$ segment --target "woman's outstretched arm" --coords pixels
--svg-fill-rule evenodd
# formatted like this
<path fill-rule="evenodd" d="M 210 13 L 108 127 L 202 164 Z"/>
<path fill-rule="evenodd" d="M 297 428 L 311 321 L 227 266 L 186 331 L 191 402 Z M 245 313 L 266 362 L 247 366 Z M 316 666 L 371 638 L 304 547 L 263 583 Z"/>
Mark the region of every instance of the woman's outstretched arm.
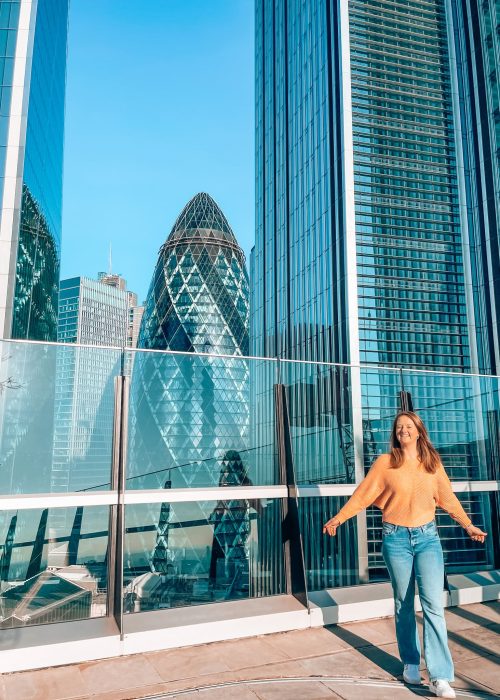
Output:
<path fill-rule="evenodd" d="M 389 459 L 389 455 L 381 455 L 373 464 L 366 476 L 356 489 L 343 508 L 324 525 L 323 532 L 331 535 L 335 535 L 338 526 L 350 518 L 354 516 L 373 503 L 382 492 L 384 488 L 384 475 Z"/>

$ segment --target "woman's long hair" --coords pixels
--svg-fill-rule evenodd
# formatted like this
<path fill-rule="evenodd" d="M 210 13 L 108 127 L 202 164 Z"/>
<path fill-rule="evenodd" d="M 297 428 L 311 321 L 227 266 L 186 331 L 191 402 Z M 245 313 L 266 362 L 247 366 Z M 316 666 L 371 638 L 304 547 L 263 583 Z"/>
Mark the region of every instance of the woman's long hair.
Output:
<path fill-rule="evenodd" d="M 427 472 L 431 473 L 435 473 L 441 463 L 440 457 L 430 440 L 425 426 L 423 422 L 417 414 L 411 411 L 404 411 L 397 414 L 393 423 L 390 440 L 390 448 L 391 452 L 390 459 L 390 464 L 391 468 L 399 468 L 403 464 L 404 458 L 404 454 L 397 436 L 397 424 L 399 419 L 406 416 L 414 422 L 419 436 L 417 442 L 417 451 L 419 459 Z"/>

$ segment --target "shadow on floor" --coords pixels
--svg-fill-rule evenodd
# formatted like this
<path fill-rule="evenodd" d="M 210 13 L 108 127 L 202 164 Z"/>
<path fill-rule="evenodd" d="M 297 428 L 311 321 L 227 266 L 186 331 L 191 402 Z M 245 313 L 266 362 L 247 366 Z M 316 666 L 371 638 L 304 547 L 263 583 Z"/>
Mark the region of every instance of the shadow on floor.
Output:
<path fill-rule="evenodd" d="M 350 631 L 338 626 L 329 626 L 325 628 L 332 634 L 341 640 L 349 644 L 356 651 L 388 673 L 397 678 L 401 676 L 403 670 L 401 661 L 396 657 L 390 654 L 363 638 Z"/>
<path fill-rule="evenodd" d="M 488 618 L 484 617 L 460 607 L 447 608 L 447 612 L 466 620 L 482 627 L 493 629 L 494 631 L 498 631 L 500 624 Z M 494 604 L 490 605 L 483 603 L 480 605 L 483 605 L 495 611 L 496 611 L 498 606 Z"/>
<path fill-rule="evenodd" d="M 457 632 L 448 630 L 448 639 L 468 650 L 478 657 L 486 656 L 496 663 L 500 663 L 500 655 L 496 653 L 494 649 L 483 646 L 475 641 L 472 641 L 467 638 L 467 629 L 461 632 Z M 455 608 L 447 608 L 447 612 L 467 620 L 484 629 L 491 632 L 497 632 L 500 626 L 489 619 L 472 612 L 457 607 Z M 417 616 L 419 627 L 422 627 L 422 614 L 420 611 Z M 496 611 L 496 607 L 492 604 L 491 608 Z"/>

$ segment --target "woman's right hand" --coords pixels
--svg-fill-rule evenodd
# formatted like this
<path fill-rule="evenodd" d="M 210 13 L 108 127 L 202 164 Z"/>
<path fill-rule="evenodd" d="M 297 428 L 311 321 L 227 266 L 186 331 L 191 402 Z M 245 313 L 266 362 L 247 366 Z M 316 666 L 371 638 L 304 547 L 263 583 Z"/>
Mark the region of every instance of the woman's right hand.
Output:
<path fill-rule="evenodd" d="M 327 534 L 331 536 L 335 536 L 336 534 L 337 529 L 340 525 L 339 521 L 335 518 L 331 518 L 323 527 L 323 534 Z"/>
<path fill-rule="evenodd" d="M 482 531 L 481 529 L 475 526 L 471 523 L 466 529 L 467 533 L 472 540 L 484 543 L 487 533 Z"/>

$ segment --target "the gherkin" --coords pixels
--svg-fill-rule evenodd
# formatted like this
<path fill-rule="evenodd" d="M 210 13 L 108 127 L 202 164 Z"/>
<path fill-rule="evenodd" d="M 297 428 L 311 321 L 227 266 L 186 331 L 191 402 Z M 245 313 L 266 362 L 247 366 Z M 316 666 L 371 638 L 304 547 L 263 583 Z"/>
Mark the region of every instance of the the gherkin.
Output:
<path fill-rule="evenodd" d="M 187 354 L 136 352 L 132 374 L 128 480 L 131 488 L 175 488 L 246 483 L 249 422 L 249 369 L 247 360 L 216 355 L 248 356 L 249 287 L 244 255 L 224 214 L 209 194 L 199 193 L 184 207 L 161 249 L 148 294 L 138 342 L 138 349 L 172 350 Z M 241 569 L 249 567 L 244 554 L 248 532 L 248 509 L 227 501 L 221 518 L 221 504 L 189 504 L 189 508 L 163 506 L 161 513 L 151 517 L 156 523 L 156 544 L 150 560 L 151 570 L 169 578 L 175 588 L 176 560 L 182 549 L 182 559 L 199 562 L 200 570 L 206 567 L 206 551 L 201 551 L 198 543 L 191 542 L 191 524 L 205 522 L 213 531 L 210 579 L 217 571 L 242 578 Z M 225 566 L 214 564 L 221 556 L 225 559 Z M 227 564 L 230 559 L 234 563 L 229 574 Z"/>
<path fill-rule="evenodd" d="M 190 200 L 177 219 L 166 242 L 161 249 L 148 295 L 137 347 L 248 356 L 249 288 L 244 256 L 226 218 L 214 200 L 207 193 L 200 193 Z"/>

